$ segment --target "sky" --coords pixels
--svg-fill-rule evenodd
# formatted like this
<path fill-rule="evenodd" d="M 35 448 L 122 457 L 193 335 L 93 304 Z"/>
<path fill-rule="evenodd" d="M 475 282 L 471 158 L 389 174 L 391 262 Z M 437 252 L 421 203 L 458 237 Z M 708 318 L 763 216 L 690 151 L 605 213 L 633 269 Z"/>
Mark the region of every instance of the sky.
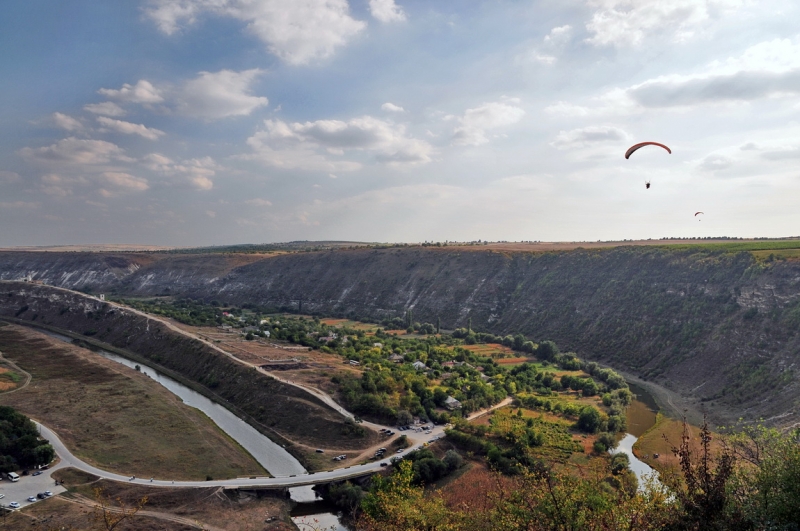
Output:
<path fill-rule="evenodd" d="M 123 2 L 100 0 L 0 2 L 0 246 L 87 244 L 136 244 L 190 246 L 317 240 L 392 242 L 455 241 L 584 241 L 708 236 L 775 237 L 800 235 L 800 3 L 789 0 L 458 0 L 130 0 Z M 673 153 L 649 146 L 624 159 L 628 146 L 643 141 L 663 142 Z"/>

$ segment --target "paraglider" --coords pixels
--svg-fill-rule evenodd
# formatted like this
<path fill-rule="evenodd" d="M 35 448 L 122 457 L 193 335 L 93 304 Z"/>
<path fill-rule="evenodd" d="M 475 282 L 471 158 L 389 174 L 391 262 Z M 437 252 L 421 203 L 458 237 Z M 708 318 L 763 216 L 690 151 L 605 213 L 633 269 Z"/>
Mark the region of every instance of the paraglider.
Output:
<path fill-rule="evenodd" d="M 694 217 L 696 217 L 700 214 L 703 214 L 704 216 L 704 212 L 700 211 L 699 211 L 694 214 Z M 703 219 L 699 218 L 698 217 L 698 221 L 700 221 Z"/>
<path fill-rule="evenodd" d="M 672 153 L 670 148 L 663 144 L 655 142 L 642 142 L 632 146 L 626 151 L 625 156 L 626 159 L 629 159 L 632 154 L 636 151 L 645 146 L 652 145 L 660 147 L 666 150 L 670 154 Z"/>
<path fill-rule="evenodd" d="M 667 146 L 663 144 L 655 142 L 642 142 L 632 146 L 626 151 L 625 156 L 626 159 L 629 159 L 632 154 L 639 149 L 646 146 L 651 145 L 658 146 L 664 149 L 671 154 L 671 149 Z M 646 189 L 650 189 L 651 184 L 650 181 L 646 181 L 645 184 Z"/>

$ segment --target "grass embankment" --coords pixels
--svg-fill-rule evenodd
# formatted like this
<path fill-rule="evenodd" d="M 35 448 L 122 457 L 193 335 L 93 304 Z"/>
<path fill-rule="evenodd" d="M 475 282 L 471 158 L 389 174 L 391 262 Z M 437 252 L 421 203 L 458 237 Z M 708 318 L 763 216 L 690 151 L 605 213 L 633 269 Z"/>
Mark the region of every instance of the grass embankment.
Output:
<path fill-rule="evenodd" d="M 680 447 L 684 426 L 683 421 L 666 416 L 658 412 L 654 425 L 638 439 L 633 448 L 634 454 L 640 459 L 661 473 L 679 467 L 679 460 L 672 452 L 672 447 Z M 691 440 L 695 442 L 699 441 L 700 428 L 693 425 L 688 425 Z M 719 448 L 719 444 L 712 440 L 711 448 L 715 451 Z M 659 458 L 654 458 L 657 453 Z"/>
<path fill-rule="evenodd" d="M 0 395 L 0 403 L 12 406 L 52 428 L 76 456 L 103 469 L 144 477 L 153 476 L 165 479 L 184 479 L 227 478 L 245 475 L 264 475 L 265 471 L 256 461 L 198 410 L 188 407 L 177 397 L 148 377 L 84 349 L 58 341 L 35 331 L 17 325 L 0 328 L 0 351 L 33 376 L 30 385 L 13 393 Z"/>

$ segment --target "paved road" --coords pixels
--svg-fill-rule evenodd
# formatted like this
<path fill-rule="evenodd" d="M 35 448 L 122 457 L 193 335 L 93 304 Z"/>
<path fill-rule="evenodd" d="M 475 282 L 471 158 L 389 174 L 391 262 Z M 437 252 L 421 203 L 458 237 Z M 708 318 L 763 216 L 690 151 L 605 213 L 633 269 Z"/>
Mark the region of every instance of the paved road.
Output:
<path fill-rule="evenodd" d="M 37 423 L 43 436 L 50 441 L 62 461 L 53 470 L 69 466 L 94 474 L 102 478 L 119 481 L 126 481 L 163 487 L 181 486 L 186 487 L 206 487 L 217 486 L 227 488 L 250 487 L 268 487 L 275 488 L 292 487 L 325 483 L 371 474 L 381 469 L 380 463 L 396 456 L 401 457 L 444 435 L 444 429 L 440 426 L 433 427 L 430 433 L 403 431 L 412 445 L 398 454 L 387 455 L 385 459 L 362 465 L 354 465 L 330 471 L 303 474 L 286 477 L 262 478 L 240 478 L 228 480 L 198 481 L 174 481 L 166 479 L 135 478 L 101 470 L 75 457 L 66 447 L 56 434 L 42 424 Z M 271 377 L 310 393 L 344 416 L 351 418 L 355 416 L 340 405 L 329 395 L 318 389 L 293 382 L 279 377 L 254 364 L 243 361 L 209 341 L 188 332 L 167 321 L 138 310 L 109 301 L 102 301 L 110 305 L 160 323 L 177 333 L 203 343 L 240 364 L 254 368 Z M 469 419 L 477 418 L 491 410 L 510 404 L 512 399 L 509 397 L 492 407 L 472 414 Z M 48 287 L 86 297 L 86 294 L 55 286 Z M 364 421 L 364 425 L 377 431 L 386 427 Z"/>
<path fill-rule="evenodd" d="M 46 479 L 50 485 L 54 483 L 49 474 L 61 468 L 73 467 L 105 479 L 161 487 L 208 487 L 241 488 L 255 487 L 284 488 L 327 483 L 371 474 L 381 470 L 380 462 L 388 462 L 393 456 L 401 457 L 423 446 L 434 438 L 444 436 L 444 426 L 434 426 L 429 433 L 408 430 L 404 431 L 412 445 L 401 452 L 387 455 L 385 459 L 362 465 L 354 465 L 330 471 L 303 474 L 294 476 L 269 478 L 263 477 L 240 478 L 225 480 L 199 481 L 175 481 L 164 479 L 136 478 L 103 470 L 89 464 L 74 456 L 53 431 L 37 422 L 42 436 L 50 441 L 61 460 L 59 464 L 40 476 Z M 473 413 L 469 418 L 474 419 L 494 409 L 510 404 L 512 399 L 509 397 L 491 408 Z"/>

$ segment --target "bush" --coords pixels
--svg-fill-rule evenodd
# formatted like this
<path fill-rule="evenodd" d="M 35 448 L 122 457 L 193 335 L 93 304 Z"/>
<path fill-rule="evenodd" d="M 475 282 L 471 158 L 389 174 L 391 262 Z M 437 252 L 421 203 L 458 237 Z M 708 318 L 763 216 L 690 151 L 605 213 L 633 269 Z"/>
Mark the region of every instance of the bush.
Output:
<path fill-rule="evenodd" d="M 596 433 L 599 429 L 602 422 L 602 418 L 599 411 L 594 406 L 586 406 L 581 409 L 576 426 L 578 429 L 587 433 Z"/>

